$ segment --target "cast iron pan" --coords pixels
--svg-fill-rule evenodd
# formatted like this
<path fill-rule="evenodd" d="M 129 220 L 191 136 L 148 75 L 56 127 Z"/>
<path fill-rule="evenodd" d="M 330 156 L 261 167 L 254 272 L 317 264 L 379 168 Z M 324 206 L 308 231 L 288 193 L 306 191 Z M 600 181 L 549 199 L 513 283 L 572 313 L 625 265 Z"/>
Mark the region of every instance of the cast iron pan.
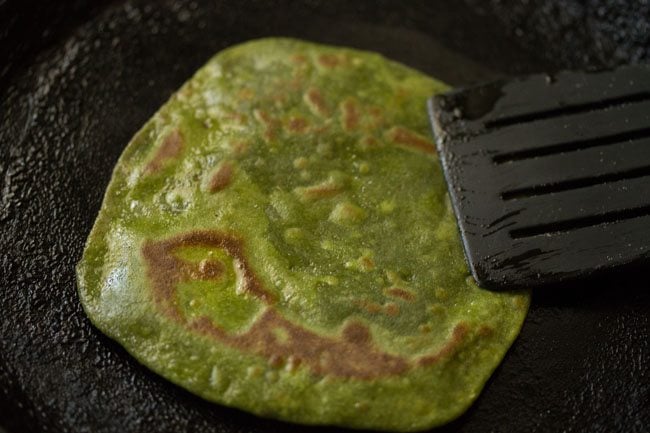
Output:
<path fill-rule="evenodd" d="M 282 1 L 144 2 L 0 0 L 0 203 L 1 250 L 0 299 L 0 425 L 10 432 L 211 432 L 234 433 L 275 432 L 342 432 L 334 428 L 307 428 L 258 418 L 204 401 L 171 384 L 136 363 L 122 348 L 94 329 L 83 313 L 76 292 L 74 268 L 98 209 L 113 166 L 128 140 L 175 89 L 215 52 L 237 42 L 268 35 L 284 35 L 375 50 L 457 85 L 509 74 L 585 66 L 611 66 L 617 63 L 649 60 L 649 6 L 641 2 L 568 0 L 511 2 L 469 0 L 359 1 L 317 0 L 301 2 Z M 520 336 L 476 403 L 465 415 L 438 431 L 453 432 L 641 432 L 649 430 L 648 323 L 650 292 L 645 269 L 637 269 L 600 279 L 535 293 L 531 310 Z"/>

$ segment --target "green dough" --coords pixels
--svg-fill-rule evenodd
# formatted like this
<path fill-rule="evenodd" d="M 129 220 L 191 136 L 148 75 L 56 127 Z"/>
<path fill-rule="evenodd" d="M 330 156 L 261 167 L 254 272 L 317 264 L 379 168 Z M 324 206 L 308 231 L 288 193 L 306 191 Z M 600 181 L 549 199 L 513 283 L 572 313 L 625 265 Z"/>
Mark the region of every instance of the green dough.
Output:
<path fill-rule="evenodd" d="M 79 291 L 84 310 L 98 328 L 117 341 L 148 368 L 205 399 L 260 415 L 300 423 L 399 431 L 422 430 L 448 422 L 468 408 L 517 335 L 528 308 L 529 292 L 496 293 L 479 289 L 469 275 L 428 124 L 425 102 L 430 95 L 447 89 L 444 84 L 377 54 L 286 39 L 263 39 L 235 46 L 218 54 L 196 73 L 137 133 L 120 157 L 77 270 Z"/>

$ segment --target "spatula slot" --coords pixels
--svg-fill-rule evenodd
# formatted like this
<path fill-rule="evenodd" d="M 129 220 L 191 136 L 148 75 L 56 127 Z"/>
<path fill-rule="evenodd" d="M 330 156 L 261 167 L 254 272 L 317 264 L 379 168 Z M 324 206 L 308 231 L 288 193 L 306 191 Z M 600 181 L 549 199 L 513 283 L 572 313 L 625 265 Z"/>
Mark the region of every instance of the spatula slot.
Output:
<path fill-rule="evenodd" d="M 518 224 L 511 228 L 518 229 L 525 227 L 545 225 L 557 222 L 571 221 L 597 215 L 644 207 L 650 205 L 650 177 L 641 177 L 585 187 L 581 189 L 558 192 L 546 195 L 529 197 L 514 201 L 506 202 L 501 202 L 502 209 L 495 217 L 506 211 L 519 210 L 516 220 Z"/>
<path fill-rule="evenodd" d="M 509 232 L 512 239 L 520 239 L 543 235 L 552 235 L 571 231 L 582 228 L 618 222 L 635 218 L 646 216 L 650 216 L 650 205 L 643 207 L 612 212 L 599 215 L 595 215 L 563 221 L 556 221 L 551 223 L 514 229 Z"/>
<path fill-rule="evenodd" d="M 495 164 L 500 165 L 508 162 L 512 162 L 555 154 L 587 149 L 589 148 L 609 145 L 621 142 L 635 140 L 650 137 L 650 128 L 643 128 L 635 130 L 629 131 L 616 134 L 568 142 L 564 142 L 547 146 L 495 155 L 492 159 Z"/>
<path fill-rule="evenodd" d="M 650 136 L 650 100 L 641 102 L 614 107 L 609 109 L 576 114 L 556 119 L 547 119 L 529 123 L 519 124 L 489 132 L 477 132 L 476 140 L 468 140 L 468 144 L 463 147 L 463 153 L 480 150 L 498 163 L 578 149 L 605 145 L 621 141 Z"/>
<path fill-rule="evenodd" d="M 598 110 L 610 108 L 625 104 L 650 100 L 650 92 L 642 92 L 633 94 L 576 105 L 569 105 L 554 109 L 517 115 L 488 121 L 485 123 L 485 127 L 492 130 L 523 123 L 569 115 Z"/>
<path fill-rule="evenodd" d="M 560 184 L 587 179 L 601 178 L 606 175 L 612 175 L 616 173 L 627 173 L 631 177 L 643 174 L 638 171 L 650 166 L 650 137 L 642 139 L 617 143 L 607 146 L 584 149 L 513 162 L 498 166 L 492 166 L 490 176 L 500 193 L 508 191 L 521 191 L 523 194 L 513 194 L 514 196 L 527 195 L 524 193 L 542 186 Z"/>
<path fill-rule="evenodd" d="M 643 167 L 626 171 L 615 173 L 604 174 L 600 176 L 576 179 L 555 183 L 538 185 L 531 187 L 511 190 L 503 192 L 501 196 L 504 201 L 536 196 L 565 191 L 578 189 L 595 185 L 602 184 L 641 177 L 650 176 L 650 166 Z M 647 183 L 650 187 L 650 178 Z"/>

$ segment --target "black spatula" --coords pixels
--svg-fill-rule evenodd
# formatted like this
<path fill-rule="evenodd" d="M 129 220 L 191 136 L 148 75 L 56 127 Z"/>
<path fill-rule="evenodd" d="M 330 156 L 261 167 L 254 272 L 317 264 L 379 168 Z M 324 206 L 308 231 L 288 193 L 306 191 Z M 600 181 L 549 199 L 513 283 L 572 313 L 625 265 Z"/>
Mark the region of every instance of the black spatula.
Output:
<path fill-rule="evenodd" d="M 564 72 L 554 76 L 536 75 L 510 81 L 502 81 L 436 96 L 430 100 L 429 109 L 439 152 L 470 267 L 480 286 L 493 289 L 542 286 L 589 275 L 596 271 L 640 261 L 650 261 L 650 65 L 625 67 L 605 72 Z"/>

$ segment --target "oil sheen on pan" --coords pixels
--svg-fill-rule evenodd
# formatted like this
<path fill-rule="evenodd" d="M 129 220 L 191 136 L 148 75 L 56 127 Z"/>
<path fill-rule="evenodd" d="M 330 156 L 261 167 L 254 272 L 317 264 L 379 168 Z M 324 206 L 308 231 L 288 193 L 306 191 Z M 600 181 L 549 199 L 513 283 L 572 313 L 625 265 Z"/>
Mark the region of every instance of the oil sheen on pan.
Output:
<path fill-rule="evenodd" d="M 470 278 L 428 124 L 424 101 L 446 85 L 376 54 L 285 39 L 263 39 L 228 48 L 209 61 L 138 132 L 120 157 L 77 271 L 80 296 L 87 315 L 98 328 L 124 346 L 138 361 L 167 379 L 208 400 L 264 416 L 300 423 L 399 431 L 422 430 L 448 422 L 461 414 L 472 402 L 519 332 L 529 304 L 529 293 L 495 293 L 479 289 Z"/>

